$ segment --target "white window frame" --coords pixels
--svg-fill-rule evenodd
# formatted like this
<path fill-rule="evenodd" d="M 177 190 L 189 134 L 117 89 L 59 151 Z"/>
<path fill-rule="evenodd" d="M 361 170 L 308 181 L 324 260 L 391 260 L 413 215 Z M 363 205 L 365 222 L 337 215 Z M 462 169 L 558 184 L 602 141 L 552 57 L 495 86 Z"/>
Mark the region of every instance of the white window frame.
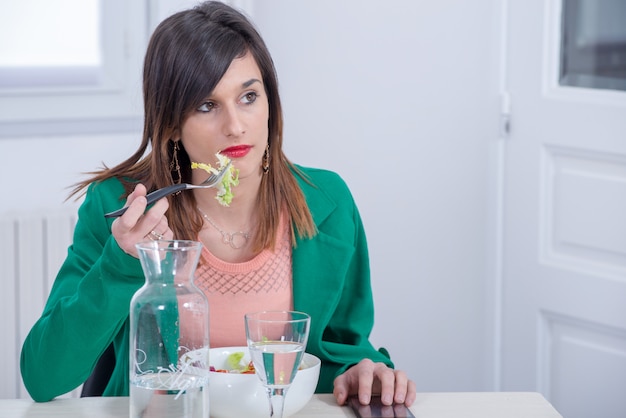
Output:
<path fill-rule="evenodd" d="M 626 91 L 569 86 L 560 84 L 559 80 L 561 48 L 562 15 L 563 11 L 563 0 L 548 0 L 544 5 L 546 12 L 545 17 L 544 28 L 546 35 L 543 46 L 544 54 L 542 77 L 542 89 L 544 96 L 558 100 L 571 100 L 592 103 L 604 104 L 609 103 L 621 106 L 626 103 Z"/>
<path fill-rule="evenodd" d="M 141 128 L 143 110 L 141 88 L 142 64 L 148 37 L 148 21 L 150 0 L 106 0 L 101 2 L 102 26 L 103 63 L 96 83 L 79 85 L 33 86 L 0 87 L 0 137 L 54 135 L 79 132 L 88 133 L 137 130 Z"/>
<path fill-rule="evenodd" d="M 141 132 L 143 121 L 142 79 L 144 56 L 150 34 L 162 20 L 177 11 L 194 6 L 201 0 L 103 0 L 101 4 L 102 10 L 102 21 L 103 63 L 98 84 L 73 86 L 62 83 L 55 87 L 36 86 L 0 87 L 0 137 L 55 136 L 67 134 L 133 132 Z M 221 0 L 252 16 L 253 0 Z"/>

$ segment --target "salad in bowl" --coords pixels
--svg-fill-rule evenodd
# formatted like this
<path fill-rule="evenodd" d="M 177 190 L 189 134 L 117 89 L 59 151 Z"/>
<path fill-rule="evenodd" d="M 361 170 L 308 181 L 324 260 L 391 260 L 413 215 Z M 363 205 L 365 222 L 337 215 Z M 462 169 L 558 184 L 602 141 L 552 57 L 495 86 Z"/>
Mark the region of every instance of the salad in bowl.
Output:
<path fill-rule="evenodd" d="M 209 355 L 210 370 L 209 377 L 210 410 L 212 418 L 244 417 L 249 418 L 267 418 L 269 409 L 269 402 L 266 391 L 259 378 L 255 372 L 247 346 L 212 348 Z M 312 397 L 318 382 L 321 363 L 319 358 L 309 353 L 305 353 L 293 382 L 286 395 L 284 409 L 284 417 L 292 416 L 304 407 Z"/>

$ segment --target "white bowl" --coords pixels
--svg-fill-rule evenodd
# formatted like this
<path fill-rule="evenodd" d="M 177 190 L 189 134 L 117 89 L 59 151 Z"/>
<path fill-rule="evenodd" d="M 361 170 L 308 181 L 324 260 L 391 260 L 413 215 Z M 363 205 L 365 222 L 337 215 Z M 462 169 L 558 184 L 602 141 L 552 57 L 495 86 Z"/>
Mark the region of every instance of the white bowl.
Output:
<path fill-rule="evenodd" d="M 212 418 L 231 418 L 235 417 L 256 418 L 267 418 L 269 414 L 269 403 L 266 391 L 259 378 L 256 374 L 245 374 L 214 372 L 210 372 L 209 390 L 210 400 L 210 414 Z M 321 363 L 320 358 L 305 352 L 301 368 L 297 373 L 286 395 L 284 409 L 284 417 L 288 417 L 298 412 L 309 402 L 313 395 L 318 382 Z M 247 347 L 223 347 L 210 349 L 209 362 L 215 369 L 226 369 L 226 359 L 232 352 L 244 352 L 243 363 L 250 362 L 250 355 Z"/>

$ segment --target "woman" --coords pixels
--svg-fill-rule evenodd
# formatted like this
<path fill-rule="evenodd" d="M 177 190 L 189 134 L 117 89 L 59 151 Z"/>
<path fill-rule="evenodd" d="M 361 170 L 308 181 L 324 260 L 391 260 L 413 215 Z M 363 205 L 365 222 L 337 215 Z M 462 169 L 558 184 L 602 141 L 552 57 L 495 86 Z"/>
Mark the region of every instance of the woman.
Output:
<path fill-rule="evenodd" d="M 376 351 L 367 339 L 374 321 L 366 240 L 358 211 L 345 183 L 333 172 L 300 167 L 291 163 L 282 152 L 282 114 L 275 71 L 269 52 L 256 30 L 242 14 L 219 2 L 209 2 L 171 16 L 159 25 L 150 40 L 144 64 L 144 92 L 145 122 L 142 142 L 135 154 L 117 166 L 93 173 L 91 178 L 78 184 L 73 194 L 87 190 L 67 259 L 59 272 L 42 316 L 28 335 L 22 349 L 21 368 L 26 387 L 35 401 L 48 401 L 86 381 L 99 357 L 112 343 L 117 363 L 103 395 L 128 395 L 128 319 L 130 298 L 145 281 L 134 244 L 147 239 L 190 239 L 202 241 L 204 248 L 195 283 L 207 294 L 211 308 L 211 346 L 244 345 L 243 314 L 254 310 L 294 309 L 310 313 L 312 321 L 307 351 L 323 359 L 317 392 L 333 392 L 339 405 L 357 392 L 362 403 L 368 403 L 372 393 L 381 393 L 384 403 L 413 403 L 416 385 L 401 371 L 396 371 L 385 350 Z M 199 184 L 208 173 L 190 168 L 192 162 L 214 163 L 218 153 L 231 159 L 239 174 L 239 184 L 233 188 L 234 198 L 228 207 L 217 201 L 215 189 L 198 189 L 175 194 L 146 207 L 146 192 L 179 182 Z M 103 215 L 122 206 L 125 198 L 127 210 L 119 219 L 107 219 Z"/>

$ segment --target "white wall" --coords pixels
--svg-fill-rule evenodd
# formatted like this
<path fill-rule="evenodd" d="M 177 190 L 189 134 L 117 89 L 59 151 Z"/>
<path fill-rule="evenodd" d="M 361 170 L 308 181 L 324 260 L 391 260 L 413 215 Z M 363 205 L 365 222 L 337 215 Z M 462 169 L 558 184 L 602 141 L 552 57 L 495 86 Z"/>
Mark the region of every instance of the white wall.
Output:
<path fill-rule="evenodd" d="M 389 349 L 398 367 L 406 370 L 422 391 L 492 390 L 493 290 L 489 271 L 490 153 L 496 138 L 497 111 L 494 105 L 497 86 L 495 57 L 497 0 L 445 1 L 408 0 L 383 3 L 375 0 L 266 0 L 247 3 L 273 54 L 280 78 L 286 122 L 285 143 L 288 155 L 295 163 L 328 168 L 339 172 L 349 184 L 362 213 L 369 240 L 376 308 L 376 326 L 371 340 Z M 139 141 L 139 131 L 120 134 L 8 138 L 0 136 L 1 174 L 4 197 L 0 201 L 0 215 L 10 211 L 61 207 L 67 194 L 67 187 L 81 178 L 79 173 L 99 167 L 102 161 L 111 166 L 129 154 Z M 159 0 L 175 9 L 178 0 Z"/>
<path fill-rule="evenodd" d="M 127 158 L 136 148 L 142 132 L 131 133 L 102 135 L 86 134 L 76 134 L 61 136 L 22 137 L 18 138 L 0 138 L 0 148 L 4 161 L 0 166 L 0 172 L 4 196 L 0 202 L 0 214 L 12 211 L 28 211 L 32 209 L 56 209 L 60 207 L 74 207 L 78 204 L 73 200 L 65 201 L 73 184 L 87 177 L 81 174 L 101 167 L 104 161 L 109 167 Z"/>
<path fill-rule="evenodd" d="M 326 167 L 339 172 L 349 183 L 362 213 L 369 241 L 377 313 L 373 342 L 388 347 L 399 368 L 407 369 L 421 391 L 482 390 L 491 389 L 491 329 L 492 313 L 487 259 L 489 149 L 496 140 L 497 113 L 494 105 L 497 82 L 494 60 L 496 5 L 490 1 L 405 1 L 321 0 L 313 1 L 267 0 L 254 4 L 254 17 L 272 52 L 279 74 L 286 118 L 285 145 L 291 159 L 301 164 Z"/>

